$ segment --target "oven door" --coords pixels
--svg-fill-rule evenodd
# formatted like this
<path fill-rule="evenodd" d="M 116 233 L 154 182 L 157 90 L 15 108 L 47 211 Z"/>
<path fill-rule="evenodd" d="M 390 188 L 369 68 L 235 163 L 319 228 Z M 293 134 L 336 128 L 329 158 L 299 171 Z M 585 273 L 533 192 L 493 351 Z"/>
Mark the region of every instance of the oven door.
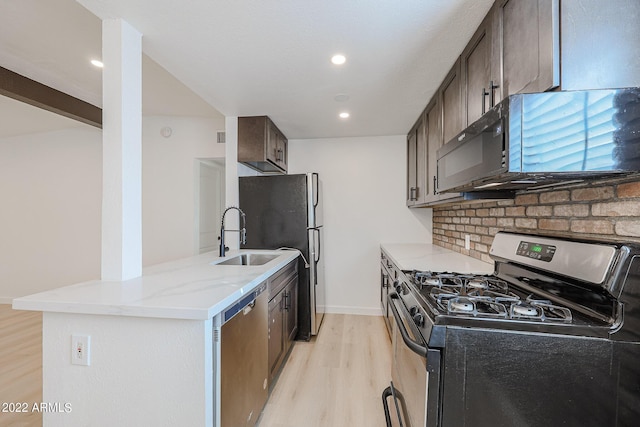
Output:
<path fill-rule="evenodd" d="M 423 427 L 427 425 L 427 406 L 429 375 L 427 368 L 427 359 L 428 349 L 413 320 L 398 294 L 394 292 L 389 295 L 389 308 L 393 314 L 392 349 L 392 385 L 385 391 L 392 398 L 393 402 L 390 409 L 385 406 L 385 414 L 387 418 L 387 425 L 397 425 L 411 427 Z"/>

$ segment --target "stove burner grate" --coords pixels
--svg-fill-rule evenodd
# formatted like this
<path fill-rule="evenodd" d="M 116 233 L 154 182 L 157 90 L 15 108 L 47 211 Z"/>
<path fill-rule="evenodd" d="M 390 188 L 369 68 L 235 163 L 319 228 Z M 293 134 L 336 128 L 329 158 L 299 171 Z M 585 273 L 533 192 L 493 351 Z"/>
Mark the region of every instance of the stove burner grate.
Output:
<path fill-rule="evenodd" d="M 508 282 L 494 276 L 423 272 L 415 271 L 410 274 L 413 284 L 417 286 L 421 294 L 433 303 L 439 312 L 453 315 L 549 322 L 572 323 L 571 311 L 567 308 L 553 305 L 550 301 L 537 299 L 532 295 L 524 299 L 510 289 Z"/>

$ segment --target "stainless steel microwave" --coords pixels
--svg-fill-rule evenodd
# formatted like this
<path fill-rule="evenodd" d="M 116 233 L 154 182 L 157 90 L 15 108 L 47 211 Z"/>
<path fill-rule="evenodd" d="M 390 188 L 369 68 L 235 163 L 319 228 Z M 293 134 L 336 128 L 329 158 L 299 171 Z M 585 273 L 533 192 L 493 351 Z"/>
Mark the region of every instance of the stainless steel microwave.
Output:
<path fill-rule="evenodd" d="M 512 95 L 501 102 L 437 151 L 437 191 L 442 192 L 465 192 L 530 188 L 539 188 L 610 175 L 640 171 L 640 88 L 606 90 L 550 92 Z"/>

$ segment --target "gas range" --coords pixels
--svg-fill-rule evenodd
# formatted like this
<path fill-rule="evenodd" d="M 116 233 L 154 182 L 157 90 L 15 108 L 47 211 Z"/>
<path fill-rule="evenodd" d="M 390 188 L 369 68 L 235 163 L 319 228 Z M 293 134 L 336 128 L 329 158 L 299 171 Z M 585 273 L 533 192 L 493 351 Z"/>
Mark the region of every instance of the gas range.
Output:
<path fill-rule="evenodd" d="M 401 271 L 388 298 L 393 317 L 392 345 L 393 349 L 392 382 L 383 393 L 385 416 L 390 426 L 392 413 L 411 426 L 455 427 L 460 426 L 486 427 L 498 425 L 559 425 L 636 426 L 640 413 L 640 244 L 587 241 L 500 232 L 495 237 L 489 254 L 495 262 L 493 275 L 462 274 L 448 271 Z M 390 410 L 387 404 L 388 399 L 395 403 Z"/>
<path fill-rule="evenodd" d="M 498 233 L 491 248 L 491 255 L 495 262 L 495 272 L 489 275 L 463 274 L 452 272 L 424 271 L 403 271 L 404 280 L 395 289 L 399 297 L 407 299 L 410 292 L 414 297 L 404 302 L 414 307 L 413 311 L 420 314 L 416 323 L 428 342 L 435 327 L 451 325 L 469 327 L 493 328 L 607 338 L 622 326 L 622 307 L 619 293 L 624 287 L 627 271 L 618 271 L 623 267 L 622 257 L 640 251 L 639 247 L 587 242 L 581 242 L 538 236 Z M 422 317 L 429 318 L 428 322 L 421 321 Z"/>

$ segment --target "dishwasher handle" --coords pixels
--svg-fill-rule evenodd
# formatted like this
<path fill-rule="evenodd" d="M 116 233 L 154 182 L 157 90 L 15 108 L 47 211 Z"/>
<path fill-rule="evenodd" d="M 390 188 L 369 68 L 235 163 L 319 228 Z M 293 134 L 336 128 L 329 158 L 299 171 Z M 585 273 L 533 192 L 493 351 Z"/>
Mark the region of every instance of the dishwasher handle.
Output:
<path fill-rule="evenodd" d="M 256 301 L 255 299 L 252 301 L 242 309 L 243 315 L 246 315 L 250 313 L 255 306 L 256 305 Z"/>
<path fill-rule="evenodd" d="M 255 307 L 258 296 L 264 292 L 267 288 L 266 281 L 258 286 L 255 290 L 245 296 L 234 303 L 222 312 L 222 324 L 226 323 L 230 320 L 236 315 L 241 312 L 246 315 Z"/>

